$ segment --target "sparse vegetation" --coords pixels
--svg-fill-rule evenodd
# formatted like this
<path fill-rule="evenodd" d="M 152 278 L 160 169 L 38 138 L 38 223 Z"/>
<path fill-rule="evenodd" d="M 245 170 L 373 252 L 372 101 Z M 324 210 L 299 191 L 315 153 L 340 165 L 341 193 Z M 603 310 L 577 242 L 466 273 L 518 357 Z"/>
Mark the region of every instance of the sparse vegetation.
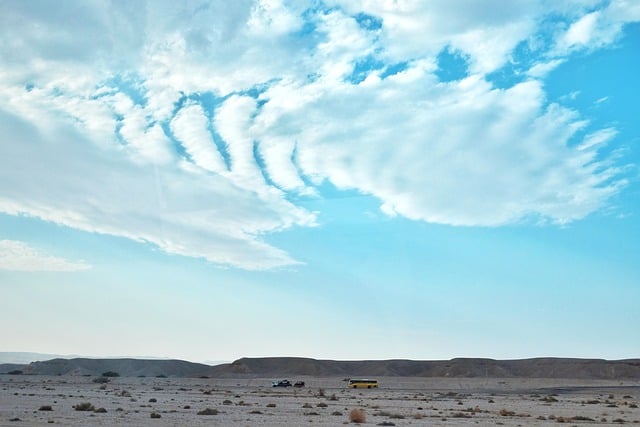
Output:
<path fill-rule="evenodd" d="M 100 384 L 105 384 L 110 382 L 110 379 L 107 377 L 102 376 L 104 377 L 97 377 L 92 380 L 94 384 L 95 383 Z"/>
<path fill-rule="evenodd" d="M 358 423 L 358 424 L 366 422 L 366 418 L 364 410 L 360 408 L 355 408 L 350 411 L 349 416 L 349 421 L 353 423 Z"/>
<path fill-rule="evenodd" d="M 96 409 L 93 411 L 96 413 L 105 413 L 108 411 L 105 408 L 101 407 Z"/>
<path fill-rule="evenodd" d="M 77 411 L 93 411 L 96 409 L 95 408 L 91 403 L 87 402 L 84 402 L 73 406 L 73 408 Z"/>
<path fill-rule="evenodd" d="M 219 411 L 217 409 L 213 408 L 205 408 L 205 409 L 198 412 L 197 411 L 197 415 L 218 415 L 219 413 Z"/>
<path fill-rule="evenodd" d="M 270 403 L 266 405 L 266 407 L 271 408 L 277 407 L 276 406 L 276 404 L 274 403 Z"/>
<path fill-rule="evenodd" d="M 102 377 L 119 377 L 120 375 L 119 373 L 112 371 L 108 371 L 103 373 L 102 372 Z"/>
<path fill-rule="evenodd" d="M 39 411 L 51 411 L 53 410 L 51 405 L 42 405 L 44 406 L 40 406 Z"/>
<path fill-rule="evenodd" d="M 228 399 L 226 399 L 222 402 L 224 406 L 225 405 L 231 405 L 234 403 L 230 400 Z"/>
<path fill-rule="evenodd" d="M 153 411 L 150 415 L 150 418 L 155 418 L 153 419 L 161 418 L 161 414 L 154 412 Z"/>
<path fill-rule="evenodd" d="M 319 403 L 315 406 L 323 408 L 329 407 L 328 406 L 326 403 L 322 402 Z"/>

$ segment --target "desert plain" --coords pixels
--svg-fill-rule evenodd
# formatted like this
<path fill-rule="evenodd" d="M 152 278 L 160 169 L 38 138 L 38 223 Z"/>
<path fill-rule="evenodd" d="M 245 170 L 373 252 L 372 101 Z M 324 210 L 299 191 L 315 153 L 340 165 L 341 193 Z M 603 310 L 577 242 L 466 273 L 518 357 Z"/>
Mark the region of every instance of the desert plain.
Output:
<path fill-rule="evenodd" d="M 602 426 L 640 424 L 640 380 L 537 379 L 533 378 L 448 378 L 377 377 L 380 387 L 376 389 L 348 389 L 343 377 L 291 377 L 290 381 L 305 381 L 305 388 L 271 387 L 271 381 L 283 378 L 184 378 L 124 377 L 110 378 L 108 383 L 95 382 L 96 377 L 69 375 L 54 376 L 38 375 L 0 375 L 0 426 L 41 426 L 54 424 L 68 426 L 108 426 L 117 425 L 140 426 L 292 426 L 315 425 L 320 426 L 355 425 L 350 419 L 351 410 L 361 409 L 364 415 L 363 425 L 415 426 L 554 426 L 560 424 Z"/>

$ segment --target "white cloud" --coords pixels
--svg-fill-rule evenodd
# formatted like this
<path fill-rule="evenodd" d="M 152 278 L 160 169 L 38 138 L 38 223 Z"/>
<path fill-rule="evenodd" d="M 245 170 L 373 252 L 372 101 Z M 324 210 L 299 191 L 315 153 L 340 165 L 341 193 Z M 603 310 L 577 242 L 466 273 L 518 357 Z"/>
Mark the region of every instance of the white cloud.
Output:
<path fill-rule="evenodd" d="M 184 107 L 177 113 L 171 124 L 172 131 L 176 137 L 182 144 L 194 163 L 205 170 L 212 172 L 222 173 L 227 169 L 222 156 L 218 150 L 208 128 L 209 122 L 201 106 L 197 104 L 192 104 Z"/>
<path fill-rule="evenodd" d="M 92 267 L 84 261 L 71 261 L 58 257 L 46 254 L 37 250 L 23 242 L 12 240 L 0 240 L 0 270 L 18 271 L 35 272 L 40 271 L 63 272 L 69 272 L 87 270 Z"/>
<path fill-rule="evenodd" d="M 552 71 L 560 65 L 565 61 L 561 59 L 555 59 L 548 61 L 544 62 L 540 62 L 531 67 L 527 72 L 528 75 L 535 78 L 544 78 L 548 73 Z"/>
<path fill-rule="evenodd" d="M 640 5 L 637 1 L 621 0 L 612 0 L 605 8 L 591 12 L 580 17 L 570 25 L 566 31 L 559 38 L 553 53 L 557 55 L 565 55 L 570 52 L 575 50 L 584 49 L 593 50 L 613 43 L 620 35 L 625 24 L 640 21 Z"/>
<path fill-rule="evenodd" d="M 121 236 L 154 244 L 166 251 L 244 268 L 270 268 L 297 263 L 295 257 L 265 242 L 263 235 L 297 226 L 315 226 L 315 215 L 290 201 L 288 192 L 317 196 L 315 186 L 324 180 L 377 197 L 384 212 L 417 220 L 458 225 L 502 225 L 534 216 L 560 223 L 576 220 L 604 206 L 621 185 L 615 165 L 598 155 L 598 148 L 615 137 L 615 129 L 596 130 L 579 140 L 586 121 L 575 111 L 548 104 L 541 82 L 525 81 L 505 89 L 495 89 L 485 76 L 513 60 L 514 48 L 535 38 L 548 14 L 560 14 L 572 24 L 561 34 L 552 52 L 534 51 L 528 76 L 540 80 L 574 49 L 602 47 L 616 38 L 625 22 L 640 18 L 636 3 L 616 0 L 597 10 L 593 0 L 543 3 L 533 0 L 515 2 L 417 1 L 330 1 L 328 10 L 305 10 L 302 4 L 275 0 L 216 2 L 198 4 L 163 1 L 108 6 L 100 1 L 65 3 L 6 2 L 0 20 L 0 128 L 7 143 L 0 144 L 0 212 L 22 214 L 84 230 Z M 438 53 L 451 48 L 468 58 L 469 77 L 445 84 L 436 77 Z M 379 18 L 380 28 L 360 25 L 355 15 L 362 12 Z M 362 82 L 349 80 L 356 66 L 364 67 Z M 135 89 L 119 83 L 123 76 L 135 76 Z M 398 73 L 384 77 L 384 70 L 401 63 Z"/>

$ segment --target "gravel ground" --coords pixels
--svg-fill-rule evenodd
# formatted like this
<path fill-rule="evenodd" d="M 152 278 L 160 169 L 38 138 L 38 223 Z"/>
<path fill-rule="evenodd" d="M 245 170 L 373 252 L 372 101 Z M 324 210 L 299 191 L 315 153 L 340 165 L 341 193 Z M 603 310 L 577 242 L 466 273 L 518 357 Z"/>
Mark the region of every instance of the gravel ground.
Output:
<path fill-rule="evenodd" d="M 342 378 L 288 378 L 293 381 L 305 380 L 306 388 L 271 388 L 273 378 L 253 379 L 113 378 L 106 384 L 95 383 L 93 377 L 0 375 L 0 426 L 40 426 L 54 424 L 69 426 L 106 426 L 119 425 L 142 426 L 198 426 L 202 425 L 247 426 L 298 426 L 302 425 L 335 426 L 349 423 L 349 414 L 354 409 L 363 409 L 366 425 L 491 426 L 549 426 L 559 424 L 608 426 L 640 423 L 640 381 L 598 381 L 543 379 L 379 378 L 380 389 L 346 389 Z M 79 411 L 74 408 L 88 403 L 95 410 Z M 197 414 L 207 409 L 212 409 L 210 416 Z"/>

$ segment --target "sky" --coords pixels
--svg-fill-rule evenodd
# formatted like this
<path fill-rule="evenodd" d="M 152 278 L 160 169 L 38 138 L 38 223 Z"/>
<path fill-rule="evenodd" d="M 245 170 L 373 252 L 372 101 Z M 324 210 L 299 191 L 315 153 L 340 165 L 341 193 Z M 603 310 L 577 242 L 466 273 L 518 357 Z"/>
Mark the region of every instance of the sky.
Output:
<path fill-rule="evenodd" d="M 619 359 L 640 357 L 640 108 L 640 2 L 633 0 L 484 0 L 384 0 L 92 1 L 0 0 L 0 325 L 0 350 L 95 356 L 169 357 L 194 361 L 233 360 L 242 357 L 297 356 L 327 359 L 448 359 L 456 357 L 524 358 L 545 356 Z"/>

